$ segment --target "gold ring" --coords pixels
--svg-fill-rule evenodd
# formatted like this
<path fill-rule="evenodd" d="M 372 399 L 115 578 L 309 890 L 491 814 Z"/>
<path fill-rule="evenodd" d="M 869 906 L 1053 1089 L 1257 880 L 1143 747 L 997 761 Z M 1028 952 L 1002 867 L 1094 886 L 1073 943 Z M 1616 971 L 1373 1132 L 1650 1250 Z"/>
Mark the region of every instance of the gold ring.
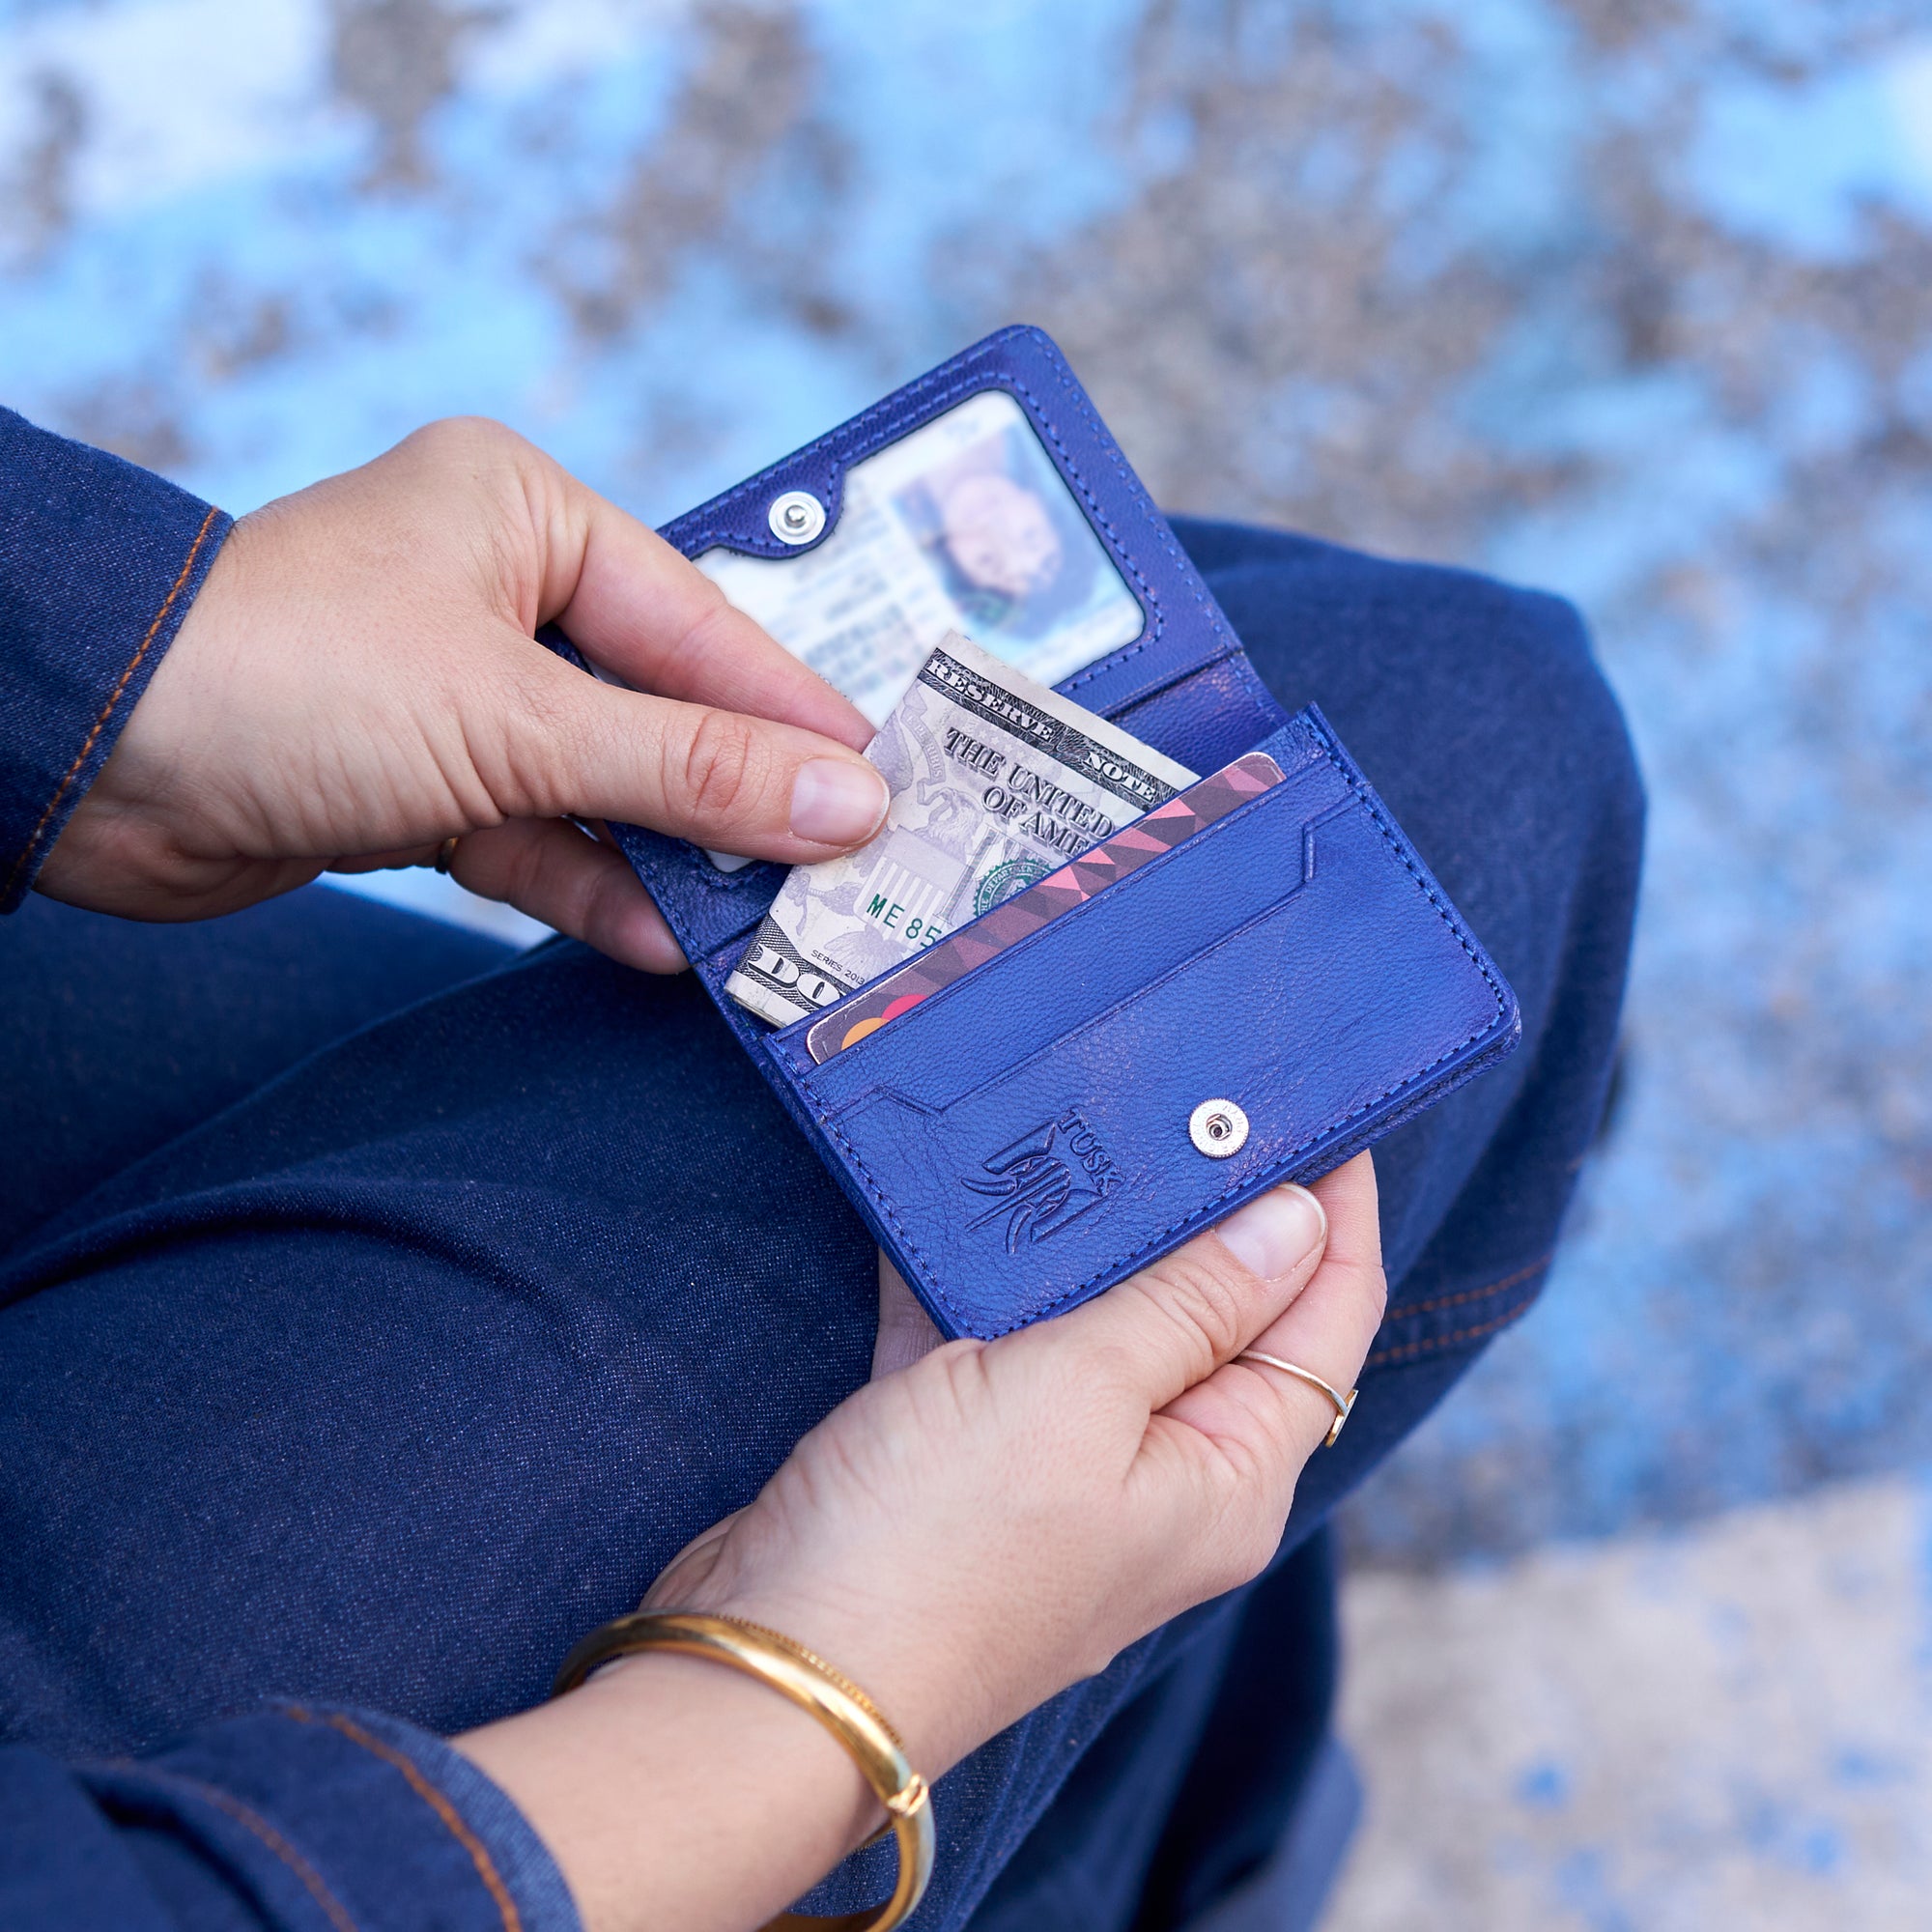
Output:
<path fill-rule="evenodd" d="M 461 834 L 444 838 L 440 845 L 434 863 L 434 870 L 440 875 L 449 875 Z"/>
<path fill-rule="evenodd" d="M 1346 1398 L 1325 1380 L 1305 1368 L 1282 1358 L 1255 1350 L 1243 1350 L 1236 1360 L 1259 1362 L 1289 1374 L 1321 1393 L 1335 1406 L 1336 1418 L 1321 1445 L 1325 1448 L 1334 1445 L 1358 1397 L 1359 1388 L 1351 1388 Z"/>

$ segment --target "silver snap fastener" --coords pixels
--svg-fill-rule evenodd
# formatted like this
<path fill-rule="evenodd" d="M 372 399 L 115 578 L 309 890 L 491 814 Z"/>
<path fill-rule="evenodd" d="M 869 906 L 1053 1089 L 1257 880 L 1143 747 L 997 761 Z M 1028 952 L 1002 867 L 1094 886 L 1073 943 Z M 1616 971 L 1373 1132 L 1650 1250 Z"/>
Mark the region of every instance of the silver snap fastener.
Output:
<path fill-rule="evenodd" d="M 810 542 L 824 530 L 827 519 L 825 507 L 812 494 L 802 490 L 783 493 L 772 501 L 768 515 L 769 526 L 775 535 L 786 544 L 803 545 Z"/>
<path fill-rule="evenodd" d="M 1188 1125 L 1190 1139 L 1199 1151 L 1211 1158 L 1225 1158 L 1238 1152 L 1249 1135 L 1249 1121 L 1243 1110 L 1232 1100 L 1221 1098 L 1203 1100 L 1192 1112 Z"/>

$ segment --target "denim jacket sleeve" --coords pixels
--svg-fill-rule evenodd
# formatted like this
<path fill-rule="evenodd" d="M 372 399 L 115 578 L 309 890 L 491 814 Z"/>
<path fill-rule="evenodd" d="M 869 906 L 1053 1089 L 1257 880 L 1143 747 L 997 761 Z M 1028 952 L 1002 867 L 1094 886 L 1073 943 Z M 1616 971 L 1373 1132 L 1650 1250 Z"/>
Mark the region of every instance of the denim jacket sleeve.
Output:
<path fill-rule="evenodd" d="M 578 1914 L 554 1862 L 516 1808 L 479 1771 L 440 1740 L 393 1719 L 361 1711 L 292 1705 L 214 1724 L 146 1757 L 67 1766 L 26 1747 L 0 1747 L 0 1922 L 12 1932 L 579 1932 Z"/>
<path fill-rule="evenodd" d="M 232 524 L 224 513 L 116 456 L 49 434 L 0 408 L 0 913 L 17 906 L 80 798 L 92 783 L 199 589 Z"/>
<path fill-rule="evenodd" d="M 0 1925 L 12 1932 L 576 1932 L 578 1918 L 560 1873 L 517 1809 L 483 1775 L 440 1740 L 393 1719 L 361 1712 L 290 1705 L 208 1725 L 140 1759 L 67 1764 L 23 1743 L 0 1744 Z M 43 432 L 0 408 L 0 911 L 16 907 L 160 662 L 231 526 L 223 513 L 121 459 Z"/>

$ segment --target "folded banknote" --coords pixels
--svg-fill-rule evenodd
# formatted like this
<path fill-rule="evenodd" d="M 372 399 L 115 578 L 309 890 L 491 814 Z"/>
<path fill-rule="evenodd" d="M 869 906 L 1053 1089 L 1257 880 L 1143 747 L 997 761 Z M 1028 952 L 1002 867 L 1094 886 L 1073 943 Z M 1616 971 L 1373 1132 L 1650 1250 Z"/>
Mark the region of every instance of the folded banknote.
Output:
<path fill-rule="evenodd" d="M 866 753 L 887 779 L 893 799 L 881 831 L 854 854 L 792 869 L 725 988 L 741 1005 L 777 1025 L 788 1024 L 832 1004 L 1041 880 L 1192 783 L 1196 776 L 1107 722 L 1032 681 L 952 631 L 931 653 Z"/>

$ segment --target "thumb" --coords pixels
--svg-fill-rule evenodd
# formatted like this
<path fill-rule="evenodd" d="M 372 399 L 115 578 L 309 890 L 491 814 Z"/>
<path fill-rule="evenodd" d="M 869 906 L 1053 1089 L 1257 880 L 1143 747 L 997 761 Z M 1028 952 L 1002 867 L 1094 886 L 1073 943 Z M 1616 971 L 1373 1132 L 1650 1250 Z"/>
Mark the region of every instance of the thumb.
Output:
<path fill-rule="evenodd" d="M 617 689 L 554 659 L 527 720 L 532 735 L 528 815 L 611 819 L 639 824 L 719 850 L 791 864 L 819 861 L 864 843 L 882 824 L 891 798 L 882 774 L 847 746 L 812 730 L 702 703 Z"/>
<path fill-rule="evenodd" d="M 1323 1206 L 1312 1192 L 1291 1182 L 1263 1193 L 1221 1223 L 1107 1293 L 1031 1331 L 1043 1349 L 1072 1352 L 1087 1363 L 1107 1357 L 1123 1372 L 1120 1379 L 1154 1412 L 1229 1361 L 1288 1308 L 1321 1260 L 1328 1234 Z"/>

